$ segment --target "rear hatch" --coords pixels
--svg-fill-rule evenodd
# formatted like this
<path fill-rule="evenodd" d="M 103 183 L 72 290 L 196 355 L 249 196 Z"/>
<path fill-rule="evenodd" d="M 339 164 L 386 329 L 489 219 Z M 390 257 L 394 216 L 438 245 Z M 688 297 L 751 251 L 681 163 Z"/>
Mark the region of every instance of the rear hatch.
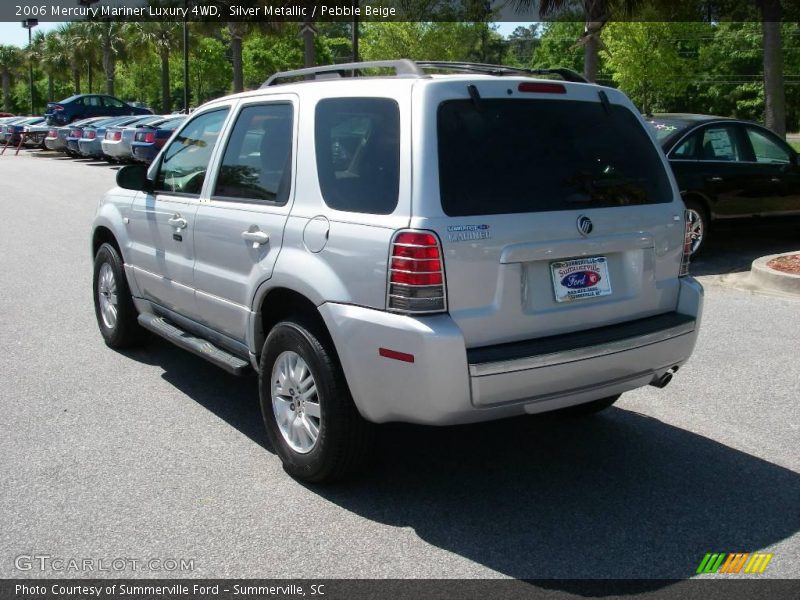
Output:
<path fill-rule="evenodd" d="M 513 79 L 434 80 L 415 87 L 414 132 L 422 138 L 423 152 L 414 157 L 414 191 L 412 227 L 435 231 L 442 242 L 449 312 L 464 334 L 468 348 L 574 332 L 674 311 L 677 303 L 680 264 L 684 235 L 683 207 L 667 171 L 667 165 L 626 96 L 614 90 L 585 85 Z"/>

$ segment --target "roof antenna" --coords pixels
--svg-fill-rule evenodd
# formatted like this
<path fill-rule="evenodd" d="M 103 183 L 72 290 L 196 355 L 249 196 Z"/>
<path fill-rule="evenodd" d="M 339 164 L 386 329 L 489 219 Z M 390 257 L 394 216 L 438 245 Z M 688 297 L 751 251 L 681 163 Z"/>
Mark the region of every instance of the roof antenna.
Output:
<path fill-rule="evenodd" d="M 473 104 L 477 110 L 481 110 L 482 108 L 481 98 L 479 92 L 477 88 L 473 83 L 467 86 L 468 92 Z"/>
<path fill-rule="evenodd" d="M 611 109 L 610 102 L 607 95 L 605 91 L 599 89 L 598 94 L 599 98 L 604 110 L 607 115 L 611 115 Z"/>

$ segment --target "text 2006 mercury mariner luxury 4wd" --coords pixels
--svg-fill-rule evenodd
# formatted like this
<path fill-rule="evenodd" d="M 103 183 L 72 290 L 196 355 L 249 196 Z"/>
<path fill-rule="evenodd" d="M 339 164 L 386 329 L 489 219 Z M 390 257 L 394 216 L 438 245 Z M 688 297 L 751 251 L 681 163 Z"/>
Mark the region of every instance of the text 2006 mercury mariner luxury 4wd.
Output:
<path fill-rule="evenodd" d="M 100 203 L 93 226 L 94 298 L 98 323 L 107 345 L 116 348 L 135 344 L 147 329 L 235 374 L 258 371 L 261 407 L 268 434 L 288 473 L 306 481 L 329 481 L 354 471 L 368 454 L 376 423 L 395 421 L 440 425 L 474 422 L 570 407 L 581 413 L 609 407 L 623 392 L 649 384 L 663 387 L 694 349 L 702 307 L 702 287 L 688 275 L 689 250 L 684 207 L 666 161 L 630 100 L 619 91 L 583 82 L 578 74 L 562 69 L 535 71 L 466 63 L 423 63 L 400 60 L 321 67 L 276 74 L 259 89 L 215 100 L 199 108 L 173 136 L 150 167 L 128 166 L 118 172 L 117 185 Z M 537 78 L 530 75 L 558 75 L 565 81 Z"/>

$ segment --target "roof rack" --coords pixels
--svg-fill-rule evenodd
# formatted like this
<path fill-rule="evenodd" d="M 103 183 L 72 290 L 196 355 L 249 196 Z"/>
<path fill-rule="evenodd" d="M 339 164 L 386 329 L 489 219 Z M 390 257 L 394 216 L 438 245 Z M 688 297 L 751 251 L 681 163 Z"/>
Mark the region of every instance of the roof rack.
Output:
<path fill-rule="evenodd" d="M 335 77 L 343 77 L 349 72 L 353 77 L 356 72 L 366 69 L 377 68 L 394 69 L 396 77 L 411 77 L 415 78 L 424 77 L 424 72 L 413 61 L 405 59 L 397 60 L 370 61 L 319 66 L 275 73 L 262 84 L 261 88 L 277 85 L 280 80 L 312 76 L 322 75 L 322 78 Z"/>
<path fill-rule="evenodd" d="M 262 84 L 261 88 L 278 85 L 284 80 L 297 78 L 314 79 L 321 78 L 358 77 L 357 73 L 363 70 L 376 68 L 393 69 L 396 77 L 413 78 L 427 77 L 425 70 L 432 70 L 477 73 L 497 76 L 520 75 L 558 75 L 564 80 L 570 82 L 588 83 L 585 78 L 573 70 L 565 68 L 531 69 L 501 65 L 467 62 L 427 61 L 412 61 L 408 59 L 372 61 L 328 65 L 280 72 L 271 76 Z"/>

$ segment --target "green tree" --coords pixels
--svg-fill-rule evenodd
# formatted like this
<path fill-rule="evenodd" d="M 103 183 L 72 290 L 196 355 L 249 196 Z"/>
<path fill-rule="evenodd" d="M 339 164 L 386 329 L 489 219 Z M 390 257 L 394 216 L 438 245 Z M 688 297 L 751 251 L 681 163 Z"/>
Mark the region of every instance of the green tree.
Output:
<path fill-rule="evenodd" d="M 0 45 L 0 77 L 2 81 L 3 104 L 5 112 L 12 112 L 12 106 L 11 85 L 12 79 L 23 63 L 23 54 L 17 47 L 10 45 Z"/>
<path fill-rule="evenodd" d="M 611 71 L 613 80 L 639 107 L 645 113 L 668 110 L 674 98 L 686 92 L 694 72 L 692 60 L 682 56 L 676 38 L 697 35 L 699 28 L 708 26 L 698 23 L 677 23 L 667 24 L 660 22 L 638 21 L 634 22 L 611 22 L 605 28 L 603 37 L 606 48 L 605 57 L 606 64 Z"/>

